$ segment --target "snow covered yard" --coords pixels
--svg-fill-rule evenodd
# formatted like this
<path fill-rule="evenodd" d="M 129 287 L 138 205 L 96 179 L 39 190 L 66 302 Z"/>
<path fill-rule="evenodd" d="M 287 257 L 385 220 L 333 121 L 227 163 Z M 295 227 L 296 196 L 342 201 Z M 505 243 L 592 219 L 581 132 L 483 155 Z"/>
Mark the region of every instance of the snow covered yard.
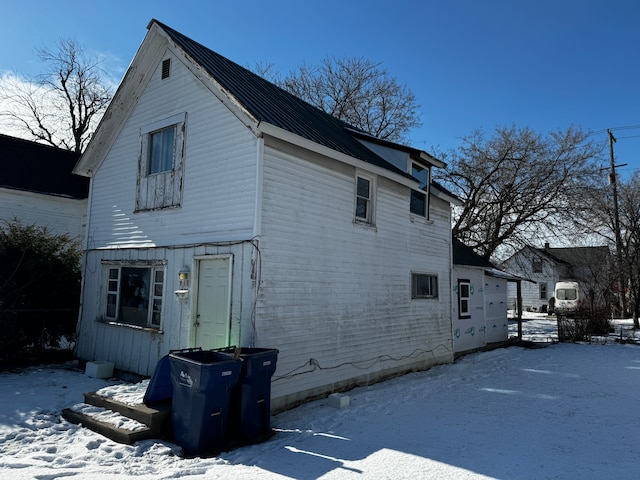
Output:
<path fill-rule="evenodd" d="M 259 479 L 482 479 L 549 479 L 553 478 L 614 479 L 638 478 L 640 467 L 640 408 L 640 347 L 609 342 L 605 345 L 554 344 L 542 349 L 507 348 L 469 355 L 449 364 L 349 392 L 351 406 L 340 411 L 329 406 L 326 400 L 315 401 L 272 418 L 272 426 L 278 431 L 269 441 L 208 458 L 183 459 L 178 446 L 162 441 L 143 441 L 127 447 L 60 418 L 61 410 L 81 401 L 83 393 L 119 383 L 92 379 L 70 365 L 35 368 L 0 375 L 0 479 L 39 479 L 70 478 L 96 480 L 122 478 L 159 479 L 179 478 L 252 480 Z M 526 319 L 525 335 L 552 336 L 553 317 Z"/>

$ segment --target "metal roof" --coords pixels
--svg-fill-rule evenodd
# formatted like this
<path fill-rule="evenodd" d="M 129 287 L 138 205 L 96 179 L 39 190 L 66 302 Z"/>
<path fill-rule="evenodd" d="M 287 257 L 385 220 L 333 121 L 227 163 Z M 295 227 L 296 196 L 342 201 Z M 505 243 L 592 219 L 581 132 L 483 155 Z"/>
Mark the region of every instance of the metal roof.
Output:
<path fill-rule="evenodd" d="M 265 122 L 342 153 L 409 178 L 414 178 L 406 172 L 399 169 L 367 148 L 350 134 L 346 129 L 359 130 L 354 127 L 334 117 L 291 94 L 254 73 L 154 19 L 149 24 L 148 29 L 155 23 L 170 37 L 172 41 L 219 83 L 249 112 L 260 122 Z"/>
<path fill-rule="evenodd" d="M 64 196 L 79 199 L 84 199 L 88 197 L 89 185 L 89 179 L 71 173 L 79 157 L 79 154 L 66 150 L 22 139 L 0 134 L 0 187 L 52 195 Z"/>

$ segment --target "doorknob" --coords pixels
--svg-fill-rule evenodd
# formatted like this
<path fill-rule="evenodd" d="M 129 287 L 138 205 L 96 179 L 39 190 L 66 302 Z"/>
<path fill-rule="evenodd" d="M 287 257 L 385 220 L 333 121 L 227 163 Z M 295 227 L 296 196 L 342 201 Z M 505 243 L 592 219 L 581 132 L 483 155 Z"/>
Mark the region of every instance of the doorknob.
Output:
<path fill-rule="evenodd" d="M 200 314 L 197 314 L 196 317 L 195 325 L 197 328 L 200 324 L 199 320 L 200 316 Z"/>

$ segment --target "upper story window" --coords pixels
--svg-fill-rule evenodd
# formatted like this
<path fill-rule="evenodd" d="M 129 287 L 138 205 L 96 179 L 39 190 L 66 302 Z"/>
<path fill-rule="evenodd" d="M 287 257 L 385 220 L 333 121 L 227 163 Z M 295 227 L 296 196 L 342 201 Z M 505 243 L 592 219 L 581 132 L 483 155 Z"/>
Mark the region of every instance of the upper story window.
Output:
<path fill-rule="evenodd" d="M 356 221 L 372 224 L 374 223 L 374 192 L 375 184 L 373 178 L 359 174 L 356 177 L 355 217 Z"/>
<path fill-rule="evenodd" d="M 147 125 L 140 130 L 140 147 L 136 199 L 136 211 L 150 210 L 181 206 L 182 198 L 184 159 L 186 131 L 186 112 Z"/>
<path fill-rule="evenodd" d="M 174 155 L 175 149 L 175 135 L 176 125 L 150 133 L 149 144 L 148 175 L 169 171 L 173 168 Z"/>
<path fill-rule="evenodd" d="M 426 217 L 428 216 L 428 197 L 427 195 L 429 183 L 429 169 L 422 166 L 416 163 L 412 163 L 412 176 L 420 181 L 419 190 L 411 190 L 410 209 L 411 213 Z"/>
<path fill-rule="evenodd" d="M 543 269 L 542 268 L 542 259 L 538 258 L 536 258 L 532 260 L 532 269 L 534 273 L 542 273 Z"/>

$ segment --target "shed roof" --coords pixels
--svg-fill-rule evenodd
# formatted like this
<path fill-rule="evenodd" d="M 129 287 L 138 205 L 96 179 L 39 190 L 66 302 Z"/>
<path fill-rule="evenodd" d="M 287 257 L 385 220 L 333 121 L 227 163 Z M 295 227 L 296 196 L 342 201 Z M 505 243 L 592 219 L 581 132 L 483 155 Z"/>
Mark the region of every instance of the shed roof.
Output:
<path fill-rule="evenodd" d="M 474 266 L 488 268 L 495 268 L 495 266 L 488 260 L 479 255 L 470 247 L 466 245 L 456 238 L 452 238 L 453 254 L 453 263 L 457 265 L 461 265 Z"/>
<path fill-rule="evenodd" d="M 18 138 L 0 134 L 0 187 L 79 199 L 84 199 L 88 197 L 89 185 L 89 179 L 73 174 L 72 171 L 79 157 L 78 153 Z"/>

